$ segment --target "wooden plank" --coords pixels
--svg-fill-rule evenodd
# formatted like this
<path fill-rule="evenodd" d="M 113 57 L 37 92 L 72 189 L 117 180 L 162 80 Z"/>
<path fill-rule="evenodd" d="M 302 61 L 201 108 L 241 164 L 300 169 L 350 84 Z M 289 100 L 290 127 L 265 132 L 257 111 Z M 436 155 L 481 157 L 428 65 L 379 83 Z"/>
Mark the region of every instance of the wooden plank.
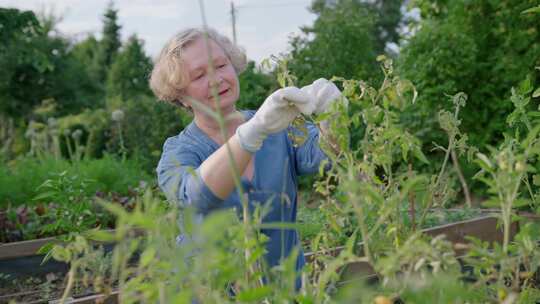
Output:
<path fill-rule="evenodd" d="M 35 291 L 27 291 L 21 292 L 5 295 L 0 295 L 0 303 L 6 303 L 10 302 L 7 300 L 14 300 L 17 298 L 34 295 L 43 292 L 41 291 L 37 291 L 33 290 Z"/>
<path fill-rule="evenodd" d="M 63 303 L 70 304 L 92 304 L 96 303 L 105 304 L 114 304 L 119 303 L 119 291 L 114 291 L 109 295 L 99 294 L 78 298 L 70 298 L 66 301 Z M 52 301 L 49 301 L 49 304 L 56 304 L 60 303 L 60 300 L 56 300 Z"/>
<path fill-rule="evenodd" d="M 498 218 L 494 216 L 487 216 L 479 218 L 453 223 L 423 230 L 423 232 L 431 236 L 445 235 L 446 239 L 455 245 L 458 244 L 466 244 L 471 242 L 465 237 L 469 236 L 474 237 L 483 241 L 493 243 L 502 243 L 504 237 L 503 228 L 498 226 Z M 513 222 L 510 227 L 510 240 L 512 240 L 519 230 L 519 226 L 517 222 Z M 465 252 L 465 248 L 455 250 L 457 255 L 461 255 Z"/>
<path fill-rule="evenodd" d="M 363 261 L 359 262 L 353 262 L 346 265 L 340 270 L 340 280 L 339 285 L 342 285 L 352 281 L 361 280 L 375 280 L 378 278 L 374 268 L 370 263 Z"/>
<path fill-rule="evenodd" d="M 38 255 L 37 253 L 40 248 L 49 243 L 55 243 L 59 244 L 64 243 L 57 238 L 53 237 L 39 239 L 9 243 L 0 244 L 0 260 L 31 256 Z M 115 230 L 104 230 L 107 232 L 113 234 L 115 233 Z M 134 229 L 134 233 L 137 235 L 141 233 L 140 231 Z M 93 243 L 98 244 L 106 244 L 102 242 L 93 241 Z"/>
<path fill-rule="evenodd" d="M 451 223 L 431 228 L 423 229 L 422 231 L 427 234 L 434 237 L 442 234 L 446 235 L 446 239 L 455 244 L 458 243 L 469 243 L 465 237 L 468 236 L 472 236 L 480 239 L 484 241 L 501 243 L 503 239 L 503 233 L 502 228 L 497 228 L 498 218 L 492 215 L 489 215 L 478 218 Z M 306 261 L 310 262 L 318 255 L 326 255 L 337 256 L 346 246 L 340 246 L 334 248 L 313 252 L 309 252 L 305 254 Z M 518 231 L 518 225 L 515 221 L 511 226 L 510 237 L 513 238 Z M 357 244 L 357 248 L 361 251 L 362 246 L 362 242 Z"/>
<path fill-rule="evenodd" d="M 0 259 L 9 259 L 19 257 L 24 257 L 29 256 L 36 255 L 38 250 L 42 247 L 48 243 L 53 242 L 59 242 L 56 238 L 50 237 L 52 238 L 47 238 L 25 241 L 11 243 L 1 244 L 0 247 Z"/>

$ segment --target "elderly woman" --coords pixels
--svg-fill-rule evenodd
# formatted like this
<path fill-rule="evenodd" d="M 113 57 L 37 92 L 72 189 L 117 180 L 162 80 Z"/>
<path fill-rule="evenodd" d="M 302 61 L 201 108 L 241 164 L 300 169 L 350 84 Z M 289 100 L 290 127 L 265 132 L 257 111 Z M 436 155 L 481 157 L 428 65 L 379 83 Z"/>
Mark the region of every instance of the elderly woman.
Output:
<path fill-rule="evenodd" d="M 159 185 L 169 199 L 177 202 L 183 206 L 192 206 L 201 217 L 219 209 L 232 208 L 242 211 L 242 203 L 234 182 L 233 171 L 226 146 L 228 143 L 250 206 L 254 207 L 257 203 L 270 204 L 269 212 L 263 218 L 264 222 L 292 223 L 296 222 L 298 176 L 316 172 L 322 160 L 326 157 L 318 145 L 319 137 L 318 130 L 312 125 L 307 125 L 308 139 L 300 146 L 296 147 L 289 138 L 287 131 L 292 121 L 301 113 L 307 114 L 324 112 L 334 100 L 340 99 L 340 92 L 331 82 L 321 79 L 304 88 L 289 87 L 277 90 L 268 97 L 257 111 L 240 111 L 235 108 L 240 95 L 238 76 L 246 67 L 246 55 L 228 39 L 211 29 L 187 29 L 177 34 L 167 43 L 158 57 L 151 75 L 150 86 L 158 98 L 188 109 L 193 113 L 194 119 L 181 133 L 166 140 L 157 169 Z M 270 266 L 276 265 L 299 244 L 298 232 L 293 229 L 263 229 L 263 233 L 268 236 L 266 259 Z M 208 113 L 208 109 L 221 112 L 225 120 L 225 133 L 220 127 L 218 122 Z M 305 262 L 301 249 L 296 264 L 299 270 Z"/>

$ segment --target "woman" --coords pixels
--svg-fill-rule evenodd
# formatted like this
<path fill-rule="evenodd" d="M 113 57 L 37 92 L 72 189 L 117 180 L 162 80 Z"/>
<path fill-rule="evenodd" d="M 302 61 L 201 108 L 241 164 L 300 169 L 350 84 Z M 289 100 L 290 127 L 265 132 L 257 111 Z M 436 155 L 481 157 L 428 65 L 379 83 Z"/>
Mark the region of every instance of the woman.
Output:
<path fill-rule="evenodd" d="M 183 206 L 191 206 L 203 217 L 212 211 L 227 208 L 242 210 L 241 198 L 235 188 L 233 173 L 225 143 L 229 146 L 250 206 L 254 207 L 258 203 L 268 203 L 270 208 L 262 221 L 292 223 L 296 220 L 298 175 L 316 172 L 325 156 L 318 144 L 319 137 L 318 130 L 312 125 L 308 125 L 309 136 L 303 145 L 295 147 L 288 136 L 287 131 L 292 121 L 301 113 L 307 114 L 324 112 L 334 100 L 339 100 L 340 92 L 331 82 L 321 79 L 303 88 L 289 87 L 277 90 L 267 98 L 257 111 L 238 111 L 235 106 L 239 96 L 238 74 L 246 67 L 246 58 L 243 52 L 225 37 L 212 30 L 206 30 L 207 38 L 203 29 L 187 29 L 174 36 L 163 49 L 157 60 L 150 79 L 150 86 L 158 98 L 186 108 L 193 113 L 194 119 L 179 135 L 167 139 L 157 169 L 159 185 L 169 199 L 179 203 Z M 261 231 L 268 236 L 266 259 L 270 266 L 276 265 L 299 244 L 298 233 L 292 229 L 266 229 Z M 221 132 L 220 125 L 206 110 L 220 111 L 225 119 L 225 132 Z M 303 265 L 304 259 L 301 249 L 296 263 L 298 271 Z"/>

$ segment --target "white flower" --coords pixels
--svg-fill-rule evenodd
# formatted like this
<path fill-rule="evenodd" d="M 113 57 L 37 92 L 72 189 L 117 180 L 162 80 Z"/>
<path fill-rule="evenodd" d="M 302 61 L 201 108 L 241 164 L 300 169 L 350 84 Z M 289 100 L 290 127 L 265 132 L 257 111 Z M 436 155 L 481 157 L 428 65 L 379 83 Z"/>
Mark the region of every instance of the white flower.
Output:
<path fill-rule="evenodd" d="M 50 128 L 54 128 L 58 126 L 58 123 L 56 119 L 52 117 L 51 117 L 47 119 L 47 123 Z"/>
<path fill-rule="evenodd" d="M 113 110 L 111 117 L 113 121 L 119 122 L 123 120 L 125 115 L 123 111 L 121 110 L 115 110 L 114 112 Z"/>
<path fill-rule="evenodd" d="M 83 133 L 81 129 L 77 129 L 71 134 L 72 138 L 76 139 L 80 139 Z"/>

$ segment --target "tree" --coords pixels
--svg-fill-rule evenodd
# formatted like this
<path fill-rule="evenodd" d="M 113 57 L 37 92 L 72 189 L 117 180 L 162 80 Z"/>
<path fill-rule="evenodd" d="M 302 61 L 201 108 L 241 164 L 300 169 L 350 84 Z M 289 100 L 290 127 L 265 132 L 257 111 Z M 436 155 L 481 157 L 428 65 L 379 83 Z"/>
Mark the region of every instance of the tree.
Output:
<path fill-rule="evenodd" d="M 111 0 L 103 16 L 103 22 L 102 39 L 100 40 L 97 59 L 98 74 L 101 82 L 104 83 L 106 79 L 108 70 L 113 62 L 116 55 L 121 46 L 120 33 L 121 26 L 118 23 L 118 11 L 114 9 L 113 3 Z"/>
<path fill-rule="evenodd" d="M 151 95 L 147 79 L 152 67 L 151 59 L 145 53 L 143 47 L 143 42 L 134 35 L 132 35 L 115 58 L 108 73 L 106 87 L 106 92 L 108 97 L 119 97 L 123 100 L 130 99 L 142 95 Z"/>
<path fill-rule="evenodd" d="M 312 26 L 302 28 L 302 35 L 292 38 L 290 42 L 292 58 L 289 63 L 290 70 L 298 77 L 301 86 L 321 77 L 329 78 L 333 76 L 341 76 L 346 78 L 377 79 L 381 76 L 376 60 L 376 56 L 384 53 L 388 42 L 398 42 L 398 34 L 397 29 L 401 20 L 401 0 L 388 1 L 384 0 L 371 1 L 345 0 L 330 1 L 324 0 L 314 0 L 311 6 L 311 11 L 319 16 Z"/>
<path fill-rule="evenodd" d="M 400 35 L 398 29 L 402 26 L 403 16 L 401 12 L 401 9 L 403 5 L 403 0 L 374 0 L 376 1 L 370 2 L 372 11 L 376 15 L 375 30 L 375 35 L 377 43 L 377 47 L 376 48 L 379 54 L 384 53 L 389 42 L 390 43 L 399 44 Z"/>
<path fill-rule="evenodd" d="M 35 99 L 19 98 L 25 90 L 23 84 L 28 79 L 37 79 L 40 74 L 44 73 L 52 68 L 48 55 L 32 47 L 32 42 L 44 32 L 38 21 L 34 13 L 30 11 L 20 11 L 16 9 L 8 9 L 0 8 L 0 37 L 3 42 L 0 46 L 0 64 L 2 67 L 2 73 L 0 73 L 0 110 L 3 115 L 14 117 L 19 117 L 29 112 L 30 108 L 40 101 Z"/>
<path fill-rule="evenodd" d="M 74 45 L 72 51 L 71 51 L 75 59 L 83 64 L 88 69 L 88 73 L 93 81 L 99 82 L 99 78 L 97 66 L 98 65 L 97 60 L 99 49 L 99 41 L 92 34 L 87 37 Z"/>
<path fill-rule="evenodd" d="M 10 117 L 24 120 L 32 115 L 32 110 L 46 100 L 57 104 L 55 115 L 60 115 L 70 112 L 74 112 L 92 105 L 93 100 L 87 97 L 92 95 L 92 88 L 88 86 L 91 82 L 84 69 L 70 53 L 71 43 L 68 39 L 51 33 L 54 28 L 54 22 L 50 20 L 38 20 L 33 12 L 26 12 L 13 9 L 0 9 L 0 18 L 2 22 L 1 34 L 3 43 L 0 47 L 1 52 L 0 60 L 3 71 L 0 77 L 0 111 Z M 52 16 L 45 16 L 41 18 L 57 19 Z M 41 26 L 41 22 L 47 26 Z"/>
<path fill-rule="evenodd" d="M 401 51 L 399 62 L 399 70 L 415 84 L 420 93 L 418 101 L 417 115 L 411 120 L 417 123 L 419 132 L 423 133 L 426 143 L 443 137 L 442 132 L 433 118 L 440 109 L 448 109 L 452 106 L 444 94 L 453 94 L 462 91 L 469 95 L 467 106 L 461 114 L 462 123 L 461 129 L 468 134 L 473 144 L 478 146 L 493 145 L 499 142 L 507 128 L 505 118 L 513 108 L 508 99 L 512 86 L 516 86 L 530 73 L 535 73 L 531 79 L 538 79 L 539 73 L 534 67 L 540 65 L 540 23 L 537 16 L 522 14 L 524 10 L 540 4 L 540 0 L 480 0 L 476 1 L 456 0 L 449 1 L 443 0 L 432 1 L 420 0 L 414 3 L 421 11 L 422 18 L 416 29 L 416 34 L 409 39 Z"/>

